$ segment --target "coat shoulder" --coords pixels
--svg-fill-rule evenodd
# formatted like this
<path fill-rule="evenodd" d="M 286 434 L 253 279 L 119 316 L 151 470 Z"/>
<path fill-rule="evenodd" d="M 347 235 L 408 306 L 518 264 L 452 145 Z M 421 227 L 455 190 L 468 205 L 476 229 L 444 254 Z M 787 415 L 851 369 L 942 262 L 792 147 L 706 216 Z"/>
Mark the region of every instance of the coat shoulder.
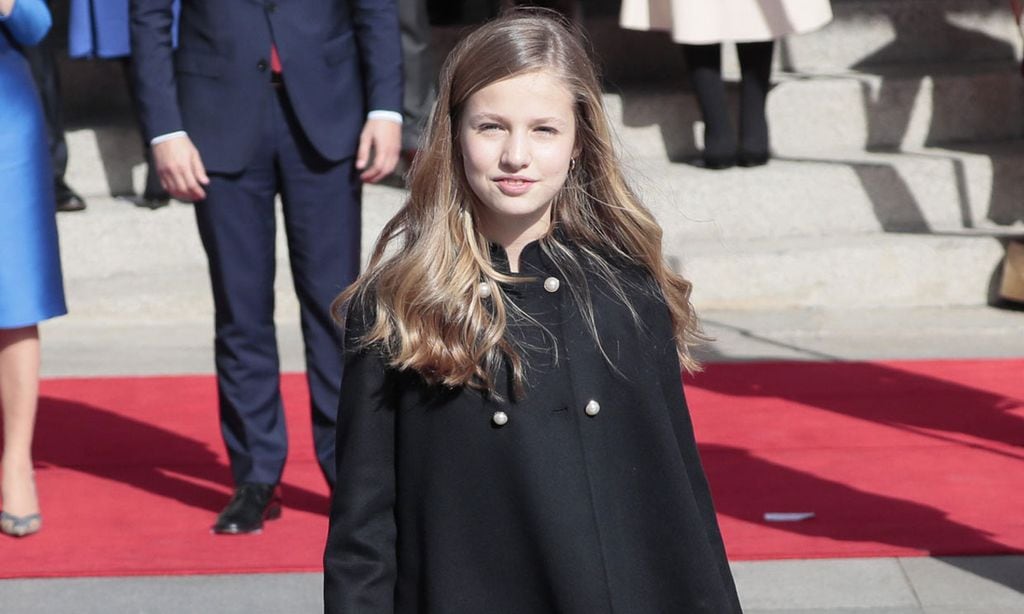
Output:
<path fill-rule="evenodd" d="M 336 306 L 334 315 L 343 335 L 343 346 L 347 352 L 356 352 L 370 349 L 364 341 L 365 338 L 374 327 L 379 317 L 376 298 L 376 294 L 372 288 L 363 288 L 351 298 L 342 304 Z M 381 348 L 376 348 L 379 353 L 383 353 Z"/>
<path fill-rule="evenodd" d="M 625 298 L 642 321 L 658 316 L 663 313 L 667 315 L 667 308 L 662 290 L 652 273 L 645 267 L 637 263 L 613 258 L 606 258 L 604 267 L 596 263 L 591 263 L 589 267 L 590 283 L 605 297 L 617 303 L 622 303 Z M 612 280 L 607 279 L 602 273 L 601 268 L 611 276 Z"/>

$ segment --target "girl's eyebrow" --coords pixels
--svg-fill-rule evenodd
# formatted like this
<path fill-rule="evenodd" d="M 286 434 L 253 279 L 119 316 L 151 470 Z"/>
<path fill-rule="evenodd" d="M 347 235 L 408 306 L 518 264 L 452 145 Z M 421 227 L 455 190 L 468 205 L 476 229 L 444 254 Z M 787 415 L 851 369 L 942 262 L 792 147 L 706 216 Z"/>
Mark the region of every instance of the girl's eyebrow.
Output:
<path fill-rule="evenodd" d="M 564 119 L 552 116 L 550 117 L 546 117 L 538 118 L 532 121 L 533 124 L 551 124 L 566 125 L 567 123 Z"/>
<path fill-rule="evenodd" d="M 476 123 L 482 121 L 508 122 L 504 116 L 495 113 L 481 112 L 469 116 L 470 123 Z M 552 116 L 550 117 L 541 117 L 530 120 L 530 125 L 549 124 L 567 125 L 566 120 Z"/>
<path fill-rule="evenodd" d="M 473 123 L 486 120 L 499 121 L 505 121 L 505 118 L 500 115 L 492 113 L 483 112 L 477 113 L 470 116 L 469 119 Z"/>

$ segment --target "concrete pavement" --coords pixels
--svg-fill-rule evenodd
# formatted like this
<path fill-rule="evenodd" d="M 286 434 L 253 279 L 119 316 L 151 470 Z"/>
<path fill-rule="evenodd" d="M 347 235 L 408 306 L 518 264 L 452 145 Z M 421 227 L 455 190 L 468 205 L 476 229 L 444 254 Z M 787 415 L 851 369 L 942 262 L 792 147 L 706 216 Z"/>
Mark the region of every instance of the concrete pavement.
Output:
<path fill-rule="evenodd" d="M 751 614 L 1020 614 L 1024 609 L 1024 557 L 987 557 L 814 560 L 732 564 L 745 613 Z M 101 578 L 42 580 L 11 580 L 0 582 L 0 601 L 4 612 L 23 614 L 184 614 L 310 614 L 321 611 L 322 577 L 318 574 L 227 575 L 223 576 Z"/>

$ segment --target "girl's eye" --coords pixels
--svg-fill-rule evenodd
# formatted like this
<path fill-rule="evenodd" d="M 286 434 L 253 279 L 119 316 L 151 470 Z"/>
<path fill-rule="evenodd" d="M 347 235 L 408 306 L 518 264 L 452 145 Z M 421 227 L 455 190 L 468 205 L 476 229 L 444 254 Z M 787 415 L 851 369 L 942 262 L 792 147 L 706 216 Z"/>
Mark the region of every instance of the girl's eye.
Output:
<path fill-rule="evenodd" d="M 481 124 L 477 129 L 483 132 L 498 130 L 502 127 L 498 124 L 490 123 L 485 124 Z"/>
<path fill-rule="evenodd" d="M 551 134 L 556 134 L 559 132 L 556 128 L 549 126 L 541 126 L 536 129 L 542 133 Z"/>

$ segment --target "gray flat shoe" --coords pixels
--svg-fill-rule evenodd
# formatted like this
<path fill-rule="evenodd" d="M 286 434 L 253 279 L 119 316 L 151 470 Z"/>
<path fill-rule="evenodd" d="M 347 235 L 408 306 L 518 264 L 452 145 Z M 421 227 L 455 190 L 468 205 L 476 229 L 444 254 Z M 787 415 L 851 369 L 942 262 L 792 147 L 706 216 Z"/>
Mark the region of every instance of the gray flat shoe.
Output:
<path fill-rule="evenodd" d="M 42 523 L 42 517 L 40 513 L 36 513 L 23 516 L 17 516 L 4 512 L 0 512 L 0 531 L 6 534 L 16 537 L 23 537 L 28 536 L 37 532 L 41 529 Z"/>

